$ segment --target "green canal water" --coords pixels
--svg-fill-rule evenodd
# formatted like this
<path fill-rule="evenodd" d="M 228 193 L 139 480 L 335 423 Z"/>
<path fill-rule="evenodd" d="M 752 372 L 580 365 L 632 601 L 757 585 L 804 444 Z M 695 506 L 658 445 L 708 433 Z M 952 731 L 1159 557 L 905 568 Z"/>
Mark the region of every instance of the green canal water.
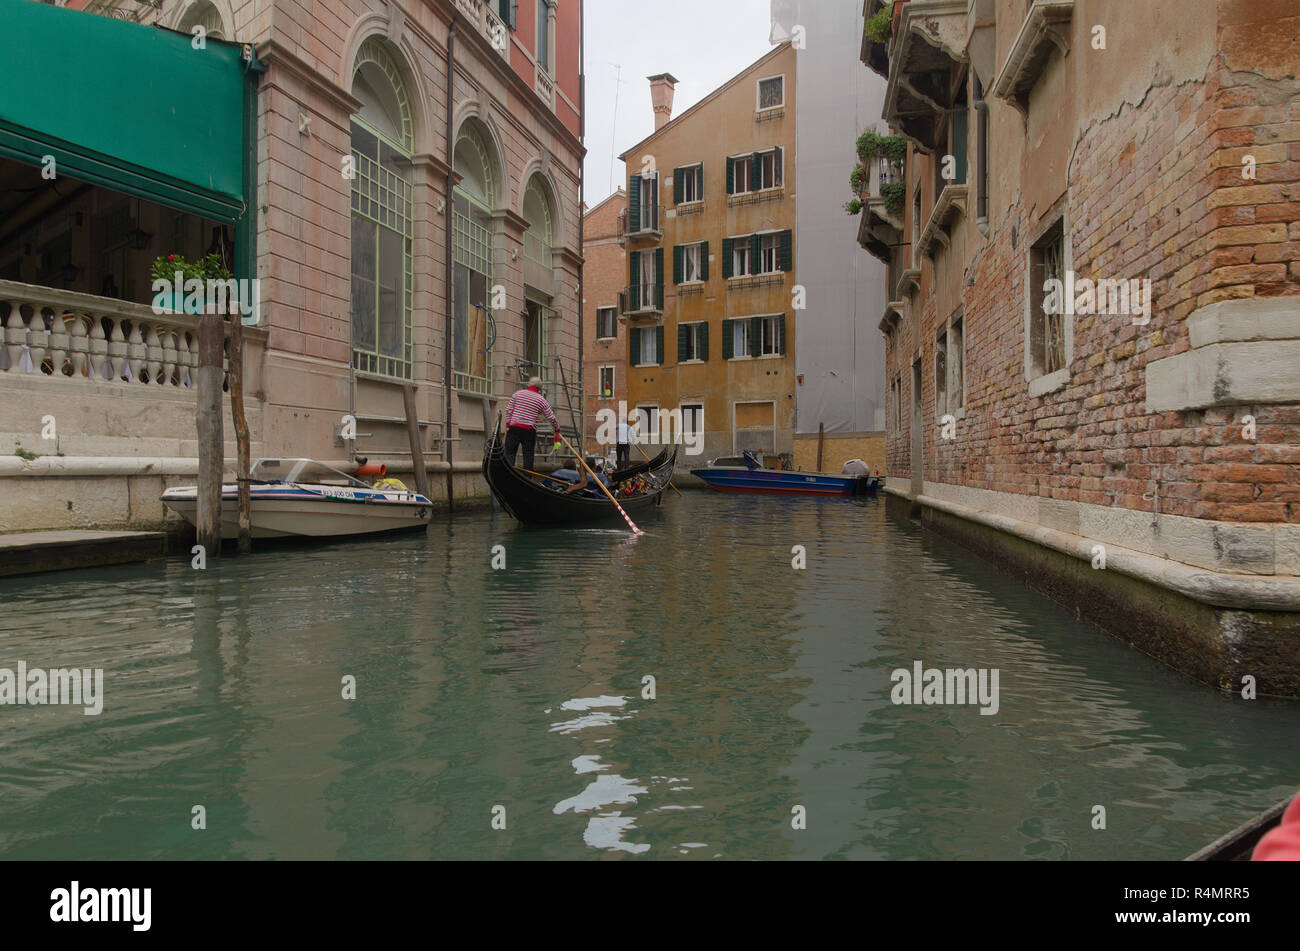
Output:
<path fill-rule="evenodd" d="M 1012 581 L 964 550 L 885 518 L 883 504 L 686 494 L 646 520 L 647 537 L 633 541 L 624 530 L 524 530 L 503 515 L 467 514 L 423 534 L 356 543 L 271 549 L 192 570 L 188 556 L 145 565 L 0 581 L 0 667 L 103 667 L 104 712 L 86 717 L 79 707 L 0 706 L 0 857 L 11 859 L 519 858 L 1179 859 L 1300 787 L 1300 703 L 1228 699 L 1165 668 Z M 998 669 L 1000 705 L 993 716 L 972 705 L 894 705 L 891 671 L 924 666 Z M 806 569 L 791 568 L 794 545 L 806 548 Z M 492 569 L 494 545 L 504 546 L 506 568 Z M 206 829 L 191 828 L 195 805 L 206 811 Z M 1096 805 L 1105 807 L 1106 829 L 1091 828 Z M 344 699 L 343 678 L 355 677 L 356 699 Z"/>

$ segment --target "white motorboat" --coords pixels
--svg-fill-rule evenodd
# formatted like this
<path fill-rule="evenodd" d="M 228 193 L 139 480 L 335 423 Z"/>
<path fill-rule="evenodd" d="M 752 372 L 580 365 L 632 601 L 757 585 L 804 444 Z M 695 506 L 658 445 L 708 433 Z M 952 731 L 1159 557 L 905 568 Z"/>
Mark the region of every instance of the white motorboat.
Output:
<path fill-rule="evenodd" d="M 304 458 L 257 459 L 250 468 L 250 525 L 253 538 L 318 537 L 362 535 L 420 527 L 428 524 L 433 510 L 430 500 L 389 479 L 372 486 L 320 462 Z M 197 524 L 197 485 L 168 488 L 159 500 L 191 524 Z M 235 539 L 238 535 L 238 482 L 223 480 L 221 523 L 223 539 Z"/>

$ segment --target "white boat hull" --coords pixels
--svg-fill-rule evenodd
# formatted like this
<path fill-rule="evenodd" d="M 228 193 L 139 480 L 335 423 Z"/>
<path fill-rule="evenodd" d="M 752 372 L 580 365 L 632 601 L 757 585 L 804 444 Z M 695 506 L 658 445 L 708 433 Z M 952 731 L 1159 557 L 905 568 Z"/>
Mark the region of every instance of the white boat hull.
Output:
<path fill-rule="evenodd" d="M 426 526 L 431 518 L 432 506 L 429 500 L 412 493 L 340 493 L 334 496 L 316 495 L 293 485 L 270 491 L 254 489 L 250 503 L 250 529 L 253 538 L 318 537 L 341 537 L 381 533 Z M 170 489 L 162 495 L 162 502 L 192 525 L 197 525 L 197 501 L 195 488 Z M 221 527 L 223 539 L 232 540 L 238 538 L 238 498 L 233 486 L 225 485 L 223 489 Z"/>

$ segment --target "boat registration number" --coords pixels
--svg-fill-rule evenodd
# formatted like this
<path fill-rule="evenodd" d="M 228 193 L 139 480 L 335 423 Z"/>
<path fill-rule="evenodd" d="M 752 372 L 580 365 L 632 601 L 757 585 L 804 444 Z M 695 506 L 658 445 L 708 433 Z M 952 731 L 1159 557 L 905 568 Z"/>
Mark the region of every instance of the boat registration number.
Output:
<path fill-rule="evenodd" d="M 331 498 L 349 499 L 353 499 L 357 498 L 356 493 L 349 489 L 336 487 L 322 486 L 321 490 L 324 495 Z"/>

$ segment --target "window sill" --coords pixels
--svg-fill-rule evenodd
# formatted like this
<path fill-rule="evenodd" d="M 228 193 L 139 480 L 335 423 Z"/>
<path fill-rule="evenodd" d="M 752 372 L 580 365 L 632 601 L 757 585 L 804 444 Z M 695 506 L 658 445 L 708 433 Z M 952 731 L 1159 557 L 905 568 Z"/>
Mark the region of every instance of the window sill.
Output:
<path fill-rule="evenodd" d="M 596 342 L 600 344 L 605 344 L 617 342 L 618 337 L 614 336 L 609 337 L 598 337 Z"/>
<path fill-rule="evenodd" d="M 634 369 L 648 369 L 657 368 L 663 365 L 661 363 L 647 364 L 642 363 L 634 365 Z"/>
<path fill-rule="evenodd" d="M 707 361 L 700 359 L 691 359 L 689 360 L 685 360 L 679 361 L 679 366 L 696 365 L 704 365 Z"/>
<path fill-rule="evenodd" d="M 1063 389 L 1069 381 L 1069 368 L 1063 368 L 1050 374 L 1040 375 L 1029 380 L 1028 393 L 1031 398 L 1043 396 Z"/>
<path fill-rule="evenodd" d="M 736 193 L 727 196 L 727 206 L 732 207 L 784 198 L 784 186 L 776 186 L 769 188 Z"/>
<path fill-rule="evenodd" d="M 783 118 L 785 113 L 785 106 L 783 105 L 763 108 L 755 111 L 755 121 L 759 122 L 774 121 Z"/>

